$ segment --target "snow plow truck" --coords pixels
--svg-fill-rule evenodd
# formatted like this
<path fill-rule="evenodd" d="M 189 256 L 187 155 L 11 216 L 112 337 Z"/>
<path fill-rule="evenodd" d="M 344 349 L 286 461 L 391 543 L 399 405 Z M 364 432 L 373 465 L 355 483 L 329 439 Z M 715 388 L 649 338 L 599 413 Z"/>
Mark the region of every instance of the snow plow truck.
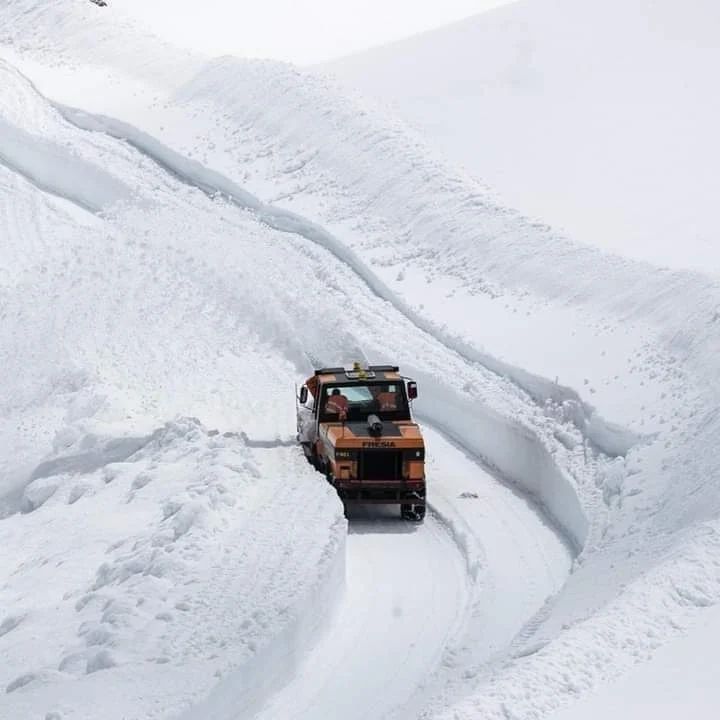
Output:
<path fill-rule="evenodd" d="M 425 446 L 420 429 L 411 417 L 411 403 L 417 396 L 417 384 L 412 380 L 401 376 L 398 367 L 383 365 L 362 367 L 357 363 L 350 369 L 335 367 L 317 369 L 301 388 L 297 398 L 298 440 L 308 460 L 336 489 L 346 508 L 354 504 L 373 504 L 398 505 L 403 520 L 423 521 L 426 509 Z"/>

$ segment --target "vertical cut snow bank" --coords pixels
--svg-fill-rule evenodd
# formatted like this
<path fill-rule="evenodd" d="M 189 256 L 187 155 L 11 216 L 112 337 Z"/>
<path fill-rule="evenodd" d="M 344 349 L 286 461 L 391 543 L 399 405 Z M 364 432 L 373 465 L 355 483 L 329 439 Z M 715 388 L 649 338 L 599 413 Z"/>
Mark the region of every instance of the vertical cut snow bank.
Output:
<path fill-rule="evenodd" d="M 0 670 L 3 693 L 0 701 L 3 717 L 29 717 L 42 708 L 81 718 L 124 717 L 167 718 L 192 705 L 218 683 L 233 686 L 234 698 L 244 697 L 248 710 L 291 673 L 317 632 L 321 618 L 331 615 L 343 586 L 345 523 L 336 504 L 295 449 L 250 449 L 240 438 L 206 431 L 195 419 L 180 419 L 151 434 L 136 451 L 121 461 L 101 438 L 81 437 L 68 460 L 43 463 L 23 492 L 23 511 L 0 522 L 2 564 L 9 572 L 2 589 L 0 607 L 12 608 L 12 614 L 1 619 L 5 662 Z M 303 524 L 292 523 L 299 504 L 303 509 Z M 91 467 L 82 461 L 91 455 Z"/>

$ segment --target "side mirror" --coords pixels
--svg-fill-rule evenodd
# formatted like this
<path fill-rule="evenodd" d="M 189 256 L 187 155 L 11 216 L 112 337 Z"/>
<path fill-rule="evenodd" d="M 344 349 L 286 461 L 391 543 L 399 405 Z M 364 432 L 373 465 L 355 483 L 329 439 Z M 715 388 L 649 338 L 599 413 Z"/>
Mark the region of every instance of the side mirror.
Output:
<path fill-rule="evenodd" d="M 409 381 L 407 387 L 409 400 L 415 400 L 418 396 L 417 383 L 413 381 Z"/>
<path fill-rule="evenodd" d="M 305 405 L 307 401 L 308 397 L 308 390 L 307 386 L 302 386 L 300 390 L 299 399 L 300 404 Z"/>

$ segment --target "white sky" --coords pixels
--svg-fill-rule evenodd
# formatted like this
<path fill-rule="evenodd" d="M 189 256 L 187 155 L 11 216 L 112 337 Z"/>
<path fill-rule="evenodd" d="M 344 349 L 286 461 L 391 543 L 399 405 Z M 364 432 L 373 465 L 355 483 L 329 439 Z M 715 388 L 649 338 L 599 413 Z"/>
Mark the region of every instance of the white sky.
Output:
<path fill-rule="evenodd" d="M 110 0 L 111 4 L 141 20 L 156 34 L 178 44 L 209 54 L 232 54 L 279 59 L 301 64 L 320 62 L 345 55 L 434 28 L 509 2 L 508 0 L 203 0 Z"/>

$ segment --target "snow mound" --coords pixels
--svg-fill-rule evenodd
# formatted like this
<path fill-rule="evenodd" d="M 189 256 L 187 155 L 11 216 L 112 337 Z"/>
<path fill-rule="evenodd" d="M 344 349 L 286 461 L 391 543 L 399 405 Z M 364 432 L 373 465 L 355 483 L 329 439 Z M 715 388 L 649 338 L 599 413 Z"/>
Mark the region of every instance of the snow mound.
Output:
<path fill-rule="evenodd" d="M 13 641 L 5 645 L 2 684 L 9 698 L 2 703 L 8 716 L 23 717 L 58 698 L 79 717 L 92 717 L 92 676 L 113 672 L 112 686 L 124 699 L 113 716 L 110 703 L 102 702 L 105 717 L 124 717 L 128 707 L 144 705 L 162 708 L 144 717 L 166 717 L 170 708 L 182 709 L 210 690 L 232 667 L 234 677 L 259 696 L 258 686 L 269 686 L 280 678 L 278 664 L 261 661 L 279 643 L 287 649 L 288 628 L 303 623 L 304 633 L 295 631 L 298 648 L 312 640 L 318 617 L 330 611 L 341 583 L 345 523 L 328 493 L 320 493 L 317 478 L 294 449 L 249 449 L 241 439 L 207 431 L 196 419 L 181 418 L 154 432 L 139 449 L 123 461 L 109 458 L 107 465 L 54 475 L 54 493 L 27 515 L 14 515 L 0 522 L 4 564 L 11 572 L 2 590 L 2 606 L 23 607 L 23 614 L 3 619 L 3 634 Z M 68 505 L 68 498 L 79 476 L 93 491 Z M 308 524 L 287 523 L 300 502 Z M 153 683 L 139 686 L 131 679 L 141 673 Z M 172 673 L 172 669 L 193 666 L 193 675 Z M 147 702 L 150 686 L 156 702 Z M 137 485 L 138 477 L 152 480 Z"/>

